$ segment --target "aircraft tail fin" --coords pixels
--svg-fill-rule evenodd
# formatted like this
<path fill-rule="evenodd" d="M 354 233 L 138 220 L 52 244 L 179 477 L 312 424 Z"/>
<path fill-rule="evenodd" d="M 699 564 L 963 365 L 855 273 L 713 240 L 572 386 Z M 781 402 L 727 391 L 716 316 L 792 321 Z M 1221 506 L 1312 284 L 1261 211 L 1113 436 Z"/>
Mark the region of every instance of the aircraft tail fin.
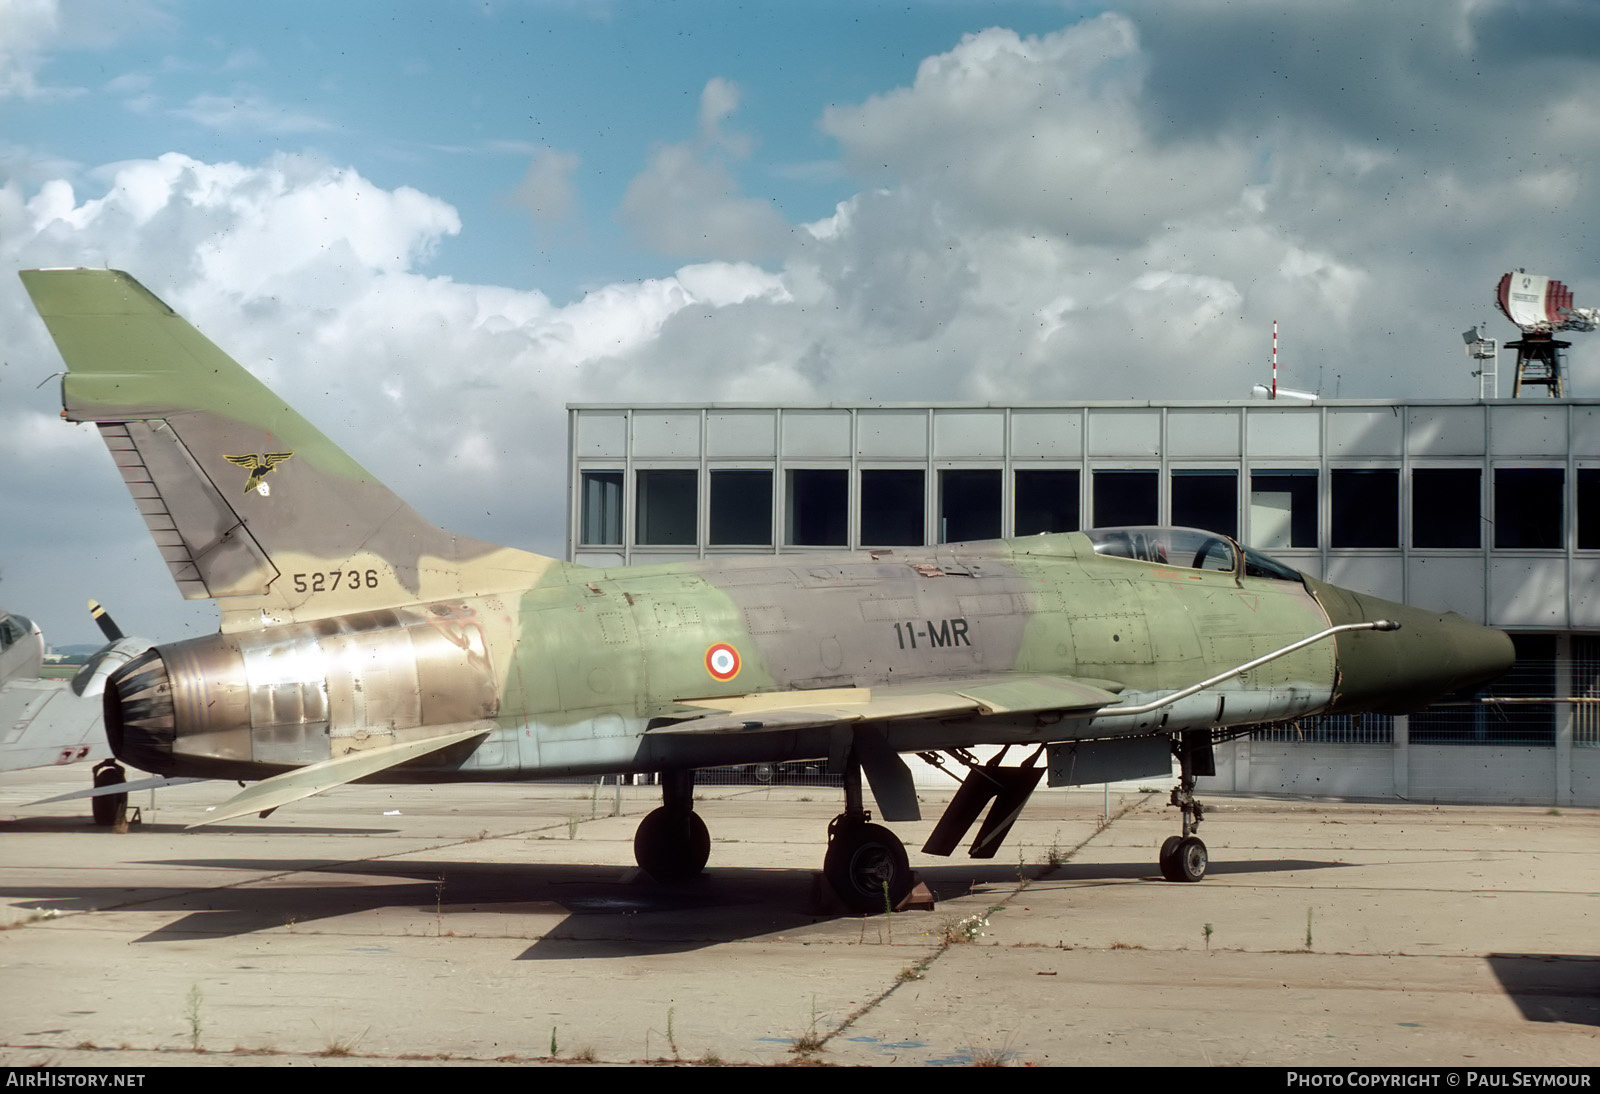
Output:
<path fill-rule="evenodd" d="M 464 575 L 467 569 L 516 570 L 523 583 L 555 561 L 452 535 L 432 525 L 167 305 L 125 272 L 102 269 L 24 270 L 22 280 L 68 367 L 62 386 L 65 418 L 97 425 L 181 592 L 188 598 L 257 598 L 231 602 L 223 617 L 240 608 L 262 623 L 309 619 L 427 599 L 440 599 L 495 585 L 492 574 Z"/>

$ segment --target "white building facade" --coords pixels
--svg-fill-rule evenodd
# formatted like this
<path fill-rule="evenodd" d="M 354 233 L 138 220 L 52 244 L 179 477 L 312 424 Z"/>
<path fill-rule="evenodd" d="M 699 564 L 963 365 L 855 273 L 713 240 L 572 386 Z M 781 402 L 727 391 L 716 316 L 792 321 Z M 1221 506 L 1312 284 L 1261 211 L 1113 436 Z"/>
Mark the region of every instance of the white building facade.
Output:
<path fill-rule="evenodd" d="M 987 539 L 1110 525 L 1177 524 L 1226 533 L 1316 577 L 1386 598 L 1449 611 L 1510 631 L 1518 645 L 1518 668 L 1494 690 L 1507 698 L 1576 700 L 1440 708 L 1407 718 L 1317 719 L 1219 746 L 1213 790 L 1428 801 L 1600 805 L 1600 705 L 1581 701 L 1600 696 L 1600 400 L 1529 399 L 1472 401 L 1167 402 L 1054 405 L 569 405 L 569 560 L 601 567 L 750 553 L 797 554 Z"/>

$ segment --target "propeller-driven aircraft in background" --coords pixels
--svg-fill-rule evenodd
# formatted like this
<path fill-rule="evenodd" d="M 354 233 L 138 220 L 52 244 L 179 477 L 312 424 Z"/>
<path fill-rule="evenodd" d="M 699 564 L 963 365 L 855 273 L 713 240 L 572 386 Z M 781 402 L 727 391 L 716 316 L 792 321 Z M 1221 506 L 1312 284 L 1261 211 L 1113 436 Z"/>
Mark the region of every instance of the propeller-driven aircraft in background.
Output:
<path fill-rule="evenodd" d="M 867 813 L 862 773 L 884 821 L 920 817 L 906 753 L 966 769 L 924 851 L 949 855 L 988 808 L 969 853 L 990 858 L 1043 776 L 1054 786 L 1169 774 L 1176 755 L 1181 828 L 1158 853 L 1165 877 L 1197 882 L 1208 866 L 1193 779 L 1212 770 L 1212 744 L 1260 725 L 1325 713 L 1409 710 L 1502 673 L 1514 659 L 1507 636 L 1463 619 L 1375 599 L 1312 579 L 1228 538 L 1190 529 L 1124 528 L 895 551 L 731 558 L 600 571 L 455 535 L 433 526 L 133 278 L 116 270 L 30 270 L 21 276 L 69 368 L 62 382 L 66 418 L 96 424 L 184 596 L 219 600 L 220 633 L 152 648 L 111 677 L 105 698 L 110 746 L 128 764 L 159 773 L 257 781 L 207 818 L 211 822 L 260 813 L 355 779 L 400 782 L 531 779 L 605 773 L 659 773 L 664 804 L 643 819 L 634 838 L 637 862 L 658 881 L 691 878 L 707 865 L 710 834 L 692 806 L 696 768 L 822 758 L 844 779 L 844 811 L 829 825 L 824 875 L 848 906 L 869 912 L 904 898 L 913 883 L 903 843 Z M 969 750 L 1006 746 L 984 763 Z"/>
<path fill-rule="evenodd" d="M 102 693 L 112 673 L 150 648 L 147 640 L 126 637 L 100 605 L 90 600 L 89 607 L 107 640 L 69 680 L 40 678 L 46 647 L 38 626 L 25 617 L 0 610 L 0 771 L 91 762 L 95 787 L 113 787 L 125 782 L 125 770 L 111 757 L 102 720 Z M 123 794 L 109 792 L 93 798 L 93 818 L 101 825 L 112 825 L 125 802 Z"/>

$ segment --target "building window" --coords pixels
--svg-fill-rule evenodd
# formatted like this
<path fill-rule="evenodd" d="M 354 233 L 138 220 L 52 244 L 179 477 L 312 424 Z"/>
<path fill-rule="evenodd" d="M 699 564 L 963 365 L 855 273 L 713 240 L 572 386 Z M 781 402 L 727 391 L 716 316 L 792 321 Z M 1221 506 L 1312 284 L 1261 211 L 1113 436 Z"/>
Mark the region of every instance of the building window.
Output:
<path fill-rule="evenodd" d="M 1411 482 L 1412 546 L 1416 548 L 1477 549 L 1481 547 L 1481 468 L 1463 469 L 1413 469 Z"/>
<path fill-rule="evenodd" d="M 1374 469 L 1370 470 L 1334 470 L 1330 472 L 1331 504 L 1330 545 L 1335 548 L 1397 548 L 1399 544 L 1399 474 L 1397 469 Z"/>
<path fill-rule="evenodd" d="M 1577 472 L 1577 545 L 1579 549 L 1600 549 L 1600 469 L 1579 468 Z"/>
<path fill-rule="evenodd" d="M 772 542 L 772 519 L 773 473 L 768 470 L 741 470 L 727 469 L 710 471 L 709 518 L 709 543 L 714 546 L 733 545 L 770 546 Z"/>
<path fill-rule="evenodd" d="M 1078 470 L 1056 469 L 1016 470 L 1014 478 L 1014 534 L 1018 536 L 1076 531 L 1080 528 L 1080 479 Z"/>
<path fill-rule="evenodd" d="M 582 472 L 580 483 L 580 542 L 584 545 L 621 545 L 624 473 L 620 471 Z"/>
<path fill-rule="evenodd" d="M 861 475 L 860 520 L 860 538 L 863 546 L 884 546 L 921 545 L 925 543 L 925 501 L 924 472 L 920 470 L 863 470 Z"/>
<path fill-rule="evenodd" d="M 963 542 L 998 538 L 1001 534 L 1002 494 L 1002 472 L 998 470 L 971 470 L 953 469 L 939 471 L 940 542 Z"/>
<path fill-rule="evenodd" d="M 1171 479 L 1171 523 L 1178 526 L 1195 528 L 1236 538 L 1238 533 L 1238 507 L 1237 474 L 1232 471 L 1198 470 L 1174 470 Z"/>
<path fill-rule="evenodd" d="M 694 470 L 638 470 L 636 474 L 636 545 L 693 546 L 697 543 L 697 486 L 698 472 Z"/>
<path fill-rule="evenodd" d="M 785 472 L 784 544 L 792 546 L 846 546 L 848 542 L 848 471 L 841 469 L 792 469 Z"/>
<path fill-rule="evenodd" d="M 1310 469 L 1251 471 L 1250 546 L 1265 550 L 1292 548 L 1313 548 L 1317 546 L 1318 472 Z"/>
<path fill-rule="evenodd" d="M 1498 548 L 1521 549 L 1560 549 L 1563 545 L 1563 512 L 1564 468 L 1519 468 L 1501 467 L 1494 470 L 1494 546 Z"/>
<path fill-rule="evenodd" d="M 1600 698 L 1600 637 L 1575 635 L 1571 643 L 1571 682 L 1573 695 L 1588 698 Z M 1574 724 L 1573 744 L 1577 747 L 1600 748 L 1600 704 L 1590 703 L 1572 704 Z"/>
<path fill-rule="evenodd" d="M 1098 470 L 1093 473 L 1093 519 L 1095 527 L 1140 526 L 1159 524 L 1158 495 L 1159 481 L 1158 472 L 1137 470 Z"/>

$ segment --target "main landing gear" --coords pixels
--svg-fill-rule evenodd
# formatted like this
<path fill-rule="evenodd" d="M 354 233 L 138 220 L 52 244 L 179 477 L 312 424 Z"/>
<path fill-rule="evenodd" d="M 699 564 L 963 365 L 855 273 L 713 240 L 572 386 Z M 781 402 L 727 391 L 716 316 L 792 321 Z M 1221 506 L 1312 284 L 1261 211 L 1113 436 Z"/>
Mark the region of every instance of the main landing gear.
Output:
<path fill-rule="evenodd" d="M 108 827 L 117 825 L 127 806 L 127 794 L 102 795 L 91 798 L 91 809 L 94 822 L 97 826 Z M 96 763 L 92 770 L 94 788 L 99 788 L 120 784 L 126 782 L 125 769 L 112 758 Z"/>
<path fill-rule="evenodd" d="M 1173 750 L 1180 763 L 1180 784 L 1172 790 L 1169 804 L 1180 809 L 1182 816 L 1182 834 L 1169 837 L 1162 845 L 1159 856 L 1159 863 L 1162 874 L 1167 880 L 1177 882 L 1199 882 L 1205 875 L 1209 860 L 1206 846 L 1195 833 L 1204 817 L 1204 807 L 1194 796 L 1193 790 L 1198 775 L 1215 775 L 1215 764 L 1209 730 L 1185 731 L 1173 744 Z"/>
<path fill-rule="evenodd" d="M 636 830 L 634 849 L 637 864 L 657 882 L 671 883 L 689 880 L 700 875 L 709 857 L 710 841 L 708 829 L 701 818 L 693 810 L 693 770 L 662 771 L 663 805 L 647 815 Z"/>
<path fill-rule="evenodd" d="M 846 800 L 846 810 L 831 820 L 828 831 L 828 847 L 824 861 L 824 877 L 845 906 L 857 913 L 887 912 L 898 908 L 916 883 L 903 843 L 888 829 L 870 822 L 870 815 L 864 808 L 860 763 L 853 756 L 847 762 L 843 780 Z"/>
<path fill-rule="evenodd" d="M 846 810 L 831 821 L 822 873 L 841 903 L 852 911 L 866 914 L 898 908 L 917 883 L 903 843 L 887 828 L 870 822 L 870 814 L 864 809 L 860 765 L 852 757 L 844 775 Z M 645 816 L 635 833 L 634 848 L 637 865 L 659 883 L 675 883 L 693 879 L 701 874 L 709 858 L 710 838 L 705 823 L 692 808 L 693 771 L 662 771 L 663 805 Z"/>

